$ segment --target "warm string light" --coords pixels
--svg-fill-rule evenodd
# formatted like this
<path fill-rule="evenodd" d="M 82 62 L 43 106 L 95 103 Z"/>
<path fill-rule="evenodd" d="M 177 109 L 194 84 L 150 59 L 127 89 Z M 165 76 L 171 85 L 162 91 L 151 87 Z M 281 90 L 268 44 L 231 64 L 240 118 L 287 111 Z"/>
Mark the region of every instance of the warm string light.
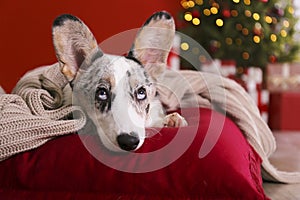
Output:
<path fill-rule="evenodd" d="M 288 12 L 293 15 L 294 13 L 294 8 L 290 6 L 288 8 Z"/>
<path fill-rule="evenodd" d="M 199 18 L 195 17 L 193 17 L 192 13 L 188 12 L 187 11 L 184 15 L 184 19 L 189 22 L 191 21 L 194 25 L 200 25 L 201 22 Z"/>
<path fill-rule="evenodd" d="M 212 7 L 211 6 L 210 11 L 212 14 L 217 14 L 218 12 L 218 8 L 216 7 Z"/>
<path fill-rule="evenodd" d="M 287 33 L 286 30 L 282 30 L 281 29 L 280 34 L 282 37 L 287 37 Z"/>
<path fill-rule="evenodd" d="M 184 19 L 187 21 L 191 21 L 193 18 L 191 13 L 190 12 L 186 12 L 184 15 Z"/>
<path fill-rule="evenodd" d="M 242 25 L 238 23 L 237 25 L 236 23 L 236 28 L 239 32 L 240 31 L 244 28 L 243 27 Z"/>
<path fill-rule="evenodd" d="M 219 10 L 220 6 L 218 3 L 214 2 L 212 2 L 210 8 L 207 8 L 202 11 L 204 16 L 210 17 L 208 16 L 212 15 L 216 15 L 220 12 Z M 195 1 L 187 0 L 182 0 L 181 3 L 182 6 L 187 9 L 192 8 L 196 5 L 203 5 L 203 0 L 193 0 Z M 190 12 L 186 12 L 184 15 L 184 19 L 189 22 L 192 22 L 193 25 L 197 26 L 201 24 L 201 21 L 199 17 L 193 17 L 193 14 Z M 228 17 L 232 16 L 233 17 L 237 17 L 239 14 L 237 10 L 233 9 L 234 10 L 228 10 L 229 13 L 228 16 L 224 14 L 223 13 L 224 17 Z M 220 18 L 218 18 L 215 22 L 218 27 L 220 27 L 224 26 L 224 20 Z M 247 17 L 251 17 L 252 15 L 251 11 L 247 10 L 246 9 L 245 14 Z M 258 13 L 255 13 L 253 16 L 254 19 L 259 20 L 260 17 Z M 251 0 L 244 0 L 244 4 L 248 5 L 249 4 L 251 3 Z M 248 30 L 244 30 L 244 34 L 247 35 L 248 35 L 249 31 Z M 234 3 L 240 3 L 240 0 L 233 0 Z"/>
<path fill-rule="evenodd" d="M 202 55 L 200 55 L 199 58 L 200 63 L 206 63 L 207 61 L 207 60 L 206 56 Z"/>
<path fill-rule="evenodd" d="M 273 20 L 272 19 L 270 16 L 265 16 L 265 21 L 269 24 L 271 24 Z"/>
<path fill-rule="evenodd" d="M 251 17 L 252 15 L 251 11 L 249 10 L 245 10 L 245 12 L 244 12 L 246 17 Z"/>
<path fill-rule="evenodd" d="M 203 12 L 204 15 L 209 16 L 211 15 L 211 13 L 210 9 L 204 9 Z"/>
<path fill-rule="evenodd" d="M 249 0 L 244 0 L 244 4 L 248 6 L 251 5 L 251 1 Z"/>
<path fill-rule="evenodd" d="M 290 25 L 289 21 L 285 20 L 283 22 L 283 26 L 286 28 L 288 28 Z"/>
<path fill-rule="evenodd" d="M 219 17 L 216 21 L 216 25 L 220 27 L 222 27 L 224 25 L 224 21 L 221 19 Z"/>
<path fill-rule="evenodd" d="M 277 24 L 278 21 L 276 17 L 272 17 L 272 22 L 273 24 Z"/>
<path fill-rule="evenodd" d="M 193 17 L 192 22 L 194 25 L 199 25 L 200 23 L 200 19 L 198 18 L 194 18 Z"/>
<path fill-rule="evenodd" d="M 231 10 L 231 14 L 233 17 L 237 17 L 238 15 L 238 11 L 236 10 Z"/>
<path fill-rule="evenodd" d="M 181 5 L 184 9 L 188 9 L 189 7 L 187 1 L 183 0 L 181 1 Z"/>
<path fill-rule="evenodd" d="M 277 36 L 275 34 L 271 34 L 270 36 L 270 40 L 273 42 L 276 42 L 277 40 Z"/>
<path fill-rule="evenodd" d="M 253 13 L 252 17 L 253 17 L 254 20 L 259 21 L 260 17 L 261 16 L 257 13 Z"/>
<path fill-rule="evenodd" d="M 195 2 L 193 1 L 188 1 L 188 5 L 191 9 L 192 8 L 195 6 Z"/>
<path fill-rule="evenodd" d="M 243 28 L 242 31 L 243 35 L 247 36 L 249 34 L 249 30 L 247 28 Z"/>
<path fill-rule="evenodd" d="M 242 57 L 244 60 L 248 60 L 250 58 L 250 54 L 248 52 L 244 52 L 242 53 Z"/>
<path fill-rule="evenodd" d="M 192 8 L 195 6 L 195 2 L 191 0 L 187 1 L 186 0 L 182 0 L 181 2 L 181 6 L 185 9 Z"/>
<path fill-rule="evenodd" d="M 212 3 L 212 7 L 216 7 L 218 10 L 220 7 L 220 5 L 218 3 L 214 2 Z"/>
<path fill-rule="evenodd" d="M 182 50 L 187 51 L 189 48 L 189 44 L 185 42 L 181 43 L 181 46 L 180 46 Z"/>
<path fill-rule="evenodd" d="M 261 20 L 261 16 L 259 13 L 255 12 L 252 13 L 249 9 L 245 9 L 244 15 L 249 18 L 253 18 L 256 22 L 253 30 L 253 34 L 251 34 L 250 30 L 239 23 L 236 24 L 236 30 L 240 31 L 244 36 L 252 37 L 252 41 L 256 44 L 261 43 L 265 36 L 263 31 L 262 26 L 259 22 Z M 211 8 L 206 8 L 202 10 L 203 15 L 207 17 L 221 13 L 223 17 L 215 19 L 215 23 L 217 27 L 223 27 L 225 22 L 223 18 L 236 17 L 240 14 L 236 9 L 227 9 L 220 10 L 220 5 L 214 1 L 210 1 Z M 192 12 L 186 12 L 184 15 L 184 19 L 189 22 L 196 26 L 200 25 L 201 23 L 200 13 L 196 14 L 190 9 L 196 6 L 196 5 L 200 6 L 204 4 L 204 0 L 182 0 L 181 4 L 184 8 L 188 9 Z M 289 28 L 290 24 L 288 20 L 284 19 L 283 21 L 280 21 L 282 28 L 277 35 L 274 33 L 270 34 L 269 37 L 270 41 L 274 42 L 278 42 L 278 35 L 282 37 L 287 37 L 288 33 L 285 29 Z M 237 38 L 225 37 L 225 45 L 231 45 L 235 44 L 240 46 L 243 44 L 243 40 L 241 38 Z M 188 43 L 184 42 L 181 45 L 181 49 L 185 51 L 191 50 L 194 55 L 199 55 L 199 49 L 195 48 L 191 49 Z M 276 17 L 267 15 L 263 19 L 266 23 L 271 24 L 277 24 L 278 20 Z M 220 48 L 221 44 L 218 40 L 211 40 L 212 51 L 216 51 Z M 252 2 L 251 0 L 231 0 L 236 4 L 243 3 L 247 6 L 250 6 Z M 242 58 L 245 60 L 250 60 L 250 52 L 244 51 L 242 54 Z M 199 61 L 205 62 L 206 57 L 202 55 L 199 56 Z M 288 12 L 292 14 L 294 13 L 294 9 L 292 7 L 288 7 Z"/>
<path fill-rule="evenodd" d="M 201 5 L 203 5 L 203 0 L 195 0 L 196 4 Z"/>
<path fill-rule="evenodd" d="M 258 22 L 256 22 L 254 27 L 257 29 L 262 29 L 262 25 Z"/>
<path fill-rule="evenodd" d="M 237 45 L 240 45 L 238 46 L 242 45 L 242 39 L 239 38 L 238 37 L 235 41 Z"/>
<path fill-rule="evenodd" d="M 244 72 L 244 68 L 242 67 L 237 67 L 237 74 L 243 74 Z"/>
<path fill-rule="evenodd" d="M 253 38 L 253 41 L 256 43 L 260 43 L 261 40 L 259 36 L 255 35 Z"/>
<path fill-rule="evenodd" d="M 207 58 L 205 55 L 201 54 L 200 49 L 197 47 L 195 47 L 191 48 L 190 46 L 187 42 L 182 42 L 180 46 L 181 50 L 185 51 L 189 51 L 191 49 L 191 51 L 194 55 L 198 56 L 198 61 L 199 59 L 200 63 L 206 63 L 208 59 Z M 218 46 L 219 48 L 220 46 L 219 42 L 214 41 L 214 45 Z"/>
<path fill-rule="evenodd" d="M 225 39 L 226 44 L 228 45 L 232 45 L 233 43 L 233 42 L 232 38 L 228 37 Z"/>
<path fill-rule="evenodd" d="M 212 46 L 217 47 L 215 48 L 220 48 L 221 47 L 221 43 L 218 41 L 214 40 L 212 41 L 211 42 Z"/>

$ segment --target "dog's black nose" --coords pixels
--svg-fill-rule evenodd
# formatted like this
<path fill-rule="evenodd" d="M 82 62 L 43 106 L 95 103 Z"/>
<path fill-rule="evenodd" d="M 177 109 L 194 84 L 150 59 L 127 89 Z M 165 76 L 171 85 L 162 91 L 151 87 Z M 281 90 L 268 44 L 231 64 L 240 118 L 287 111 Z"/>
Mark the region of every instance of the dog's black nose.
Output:
<path fill-rule="evenodd" d="M 132 150 L 136 149 L 139 143 L 139 139 L 136 133 L 133 132 L 129 134 L 127 133 L 121 133 L 121 134 L 117 136 L 117 141 L 121 149 L 128 151 L 132 151 Z"/>

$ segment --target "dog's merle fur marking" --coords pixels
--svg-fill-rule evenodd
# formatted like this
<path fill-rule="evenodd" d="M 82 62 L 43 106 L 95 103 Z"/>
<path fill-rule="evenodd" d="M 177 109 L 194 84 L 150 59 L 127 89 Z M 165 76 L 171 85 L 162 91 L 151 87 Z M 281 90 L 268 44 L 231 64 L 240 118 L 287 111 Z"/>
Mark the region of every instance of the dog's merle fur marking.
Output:
<path fill-rule="evenodd" d="M 111 84 L 106 81 L 100 80 L 99 86 L 97 88 L 95 94 L 95 105 L 96 109 L 98 109 L 101 113 L 105 112 L 109 112 L 111 109 L 112 103 L 115 97 L 115 94 L 111 92 Z M 99 96 L 101 91 L 104 91 L 106 96 L 106 99 L 104 100 L 100 99 Z"/>
<path fill-rule="evenodd" d="M 102 142 L 107 148 L 114 151 L 118 151 L 125 146 L 127 150 L 136 150 L 142 145 L 146 136 L 145 127 L 157 126 L 161 128 L 164 124 L 165 113 L 163 111 L 162 105 L 156 95 L 155 80 L 162 74 L 166 64 L 166 59 L 172 44 L 175 32 L 174 19 L 166 12 L 157 12 L 146 21 L 137 35 L 127 56 L 119 56 L 106 54 L 100 49 L 94 36 L 87 26 L 77 17 L 67 14 L 59 16 L 53 23 L 52 33 L 54 46 L 60 67 L 62 72 L 72 86 L 73 92 L 73 100 L 74 104 L 81 106 L 95 126 Z M 139 143 L 132 146 L 125 144 L 129 136 L 135 138 Z M 117 140 L 122 135 L 122 141 Z M 136 133 L 134 136 L 130 133 Z"/>
<path fill-rule="evenodd" d="M 97 59 L 102 57 L 103 56 L 103 52 L 101 51 L 96 51 L 91 57 L 89 61 L 87 62 L 83 62 L 80 67 L 80 69 L 85 70 L 91 65 L 89 64 L 95 62 L 96 59 L 97 61 Z"/>

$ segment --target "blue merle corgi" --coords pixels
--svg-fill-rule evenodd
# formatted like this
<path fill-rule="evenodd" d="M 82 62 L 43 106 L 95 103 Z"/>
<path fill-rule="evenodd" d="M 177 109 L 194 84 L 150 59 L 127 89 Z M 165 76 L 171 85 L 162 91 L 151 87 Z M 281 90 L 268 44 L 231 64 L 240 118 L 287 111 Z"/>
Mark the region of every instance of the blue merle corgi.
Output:
<path fill-rule="evenodd" d="M 172 45 L 175 32 L 175 27 L 173 18 L 166 12 L 157 12 L 148 19 L 139 31 L 127 56 L 121 56 L 105 54 L 99 47 L 95 38 L 87 26 L 78 18 L 72 15 L 66 14 L 60 16 L 55 19 L 52 30 L 53 41 L 58 61 L 61 71 L 72 86 L 74 103 L 82 107 L 96 128 L 99 136 L 104 146 L 113 151 L 134 151 L 141 147 L 146 137 L 145 127 L 158 127 L 169 126 L 173 127 L 186 126 L 187 124 L 184 118 L 177 113 L 166 115 L 157 95 L 156 86 L 157 79 L 162 75 L 165 68 L 167 57 Z"/>

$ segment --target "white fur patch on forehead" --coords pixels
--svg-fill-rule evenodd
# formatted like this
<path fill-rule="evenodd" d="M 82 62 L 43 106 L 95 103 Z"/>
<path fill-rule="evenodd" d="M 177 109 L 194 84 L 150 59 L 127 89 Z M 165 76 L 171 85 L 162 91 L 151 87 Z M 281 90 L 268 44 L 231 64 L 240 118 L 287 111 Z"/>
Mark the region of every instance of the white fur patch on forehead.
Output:
<path fill-rule="evenodd" d="M 127 76 L 127 73 L 131 68 L 133 66 L 129 65 L 133 63 L 129 63 L 124 57 L 119 57 L 119 58 L 114 60 L 111 64 L 110 67 L 113 71 L 115 82 L 117 86 L 121 81 L 125 77 Z"/>
<path fill-rule="evenodd" d="M 116 85 L 120 83 L 120 81 L 124 79 L 124 78 L 128 79 L 127 78 L 131 77 L 132 73 L 136 74 L 137 71 L 140 71 L 140 74 L 135 76 L 142 76 L 139 78 L 145 79 L 145 71 L 141 65 L 133 60 L 127 59 L 125 57 L 113 56 L 113 61 L 111 61 L 108 67 L 109 68 L 112 70 L 115 82 Z"/>

